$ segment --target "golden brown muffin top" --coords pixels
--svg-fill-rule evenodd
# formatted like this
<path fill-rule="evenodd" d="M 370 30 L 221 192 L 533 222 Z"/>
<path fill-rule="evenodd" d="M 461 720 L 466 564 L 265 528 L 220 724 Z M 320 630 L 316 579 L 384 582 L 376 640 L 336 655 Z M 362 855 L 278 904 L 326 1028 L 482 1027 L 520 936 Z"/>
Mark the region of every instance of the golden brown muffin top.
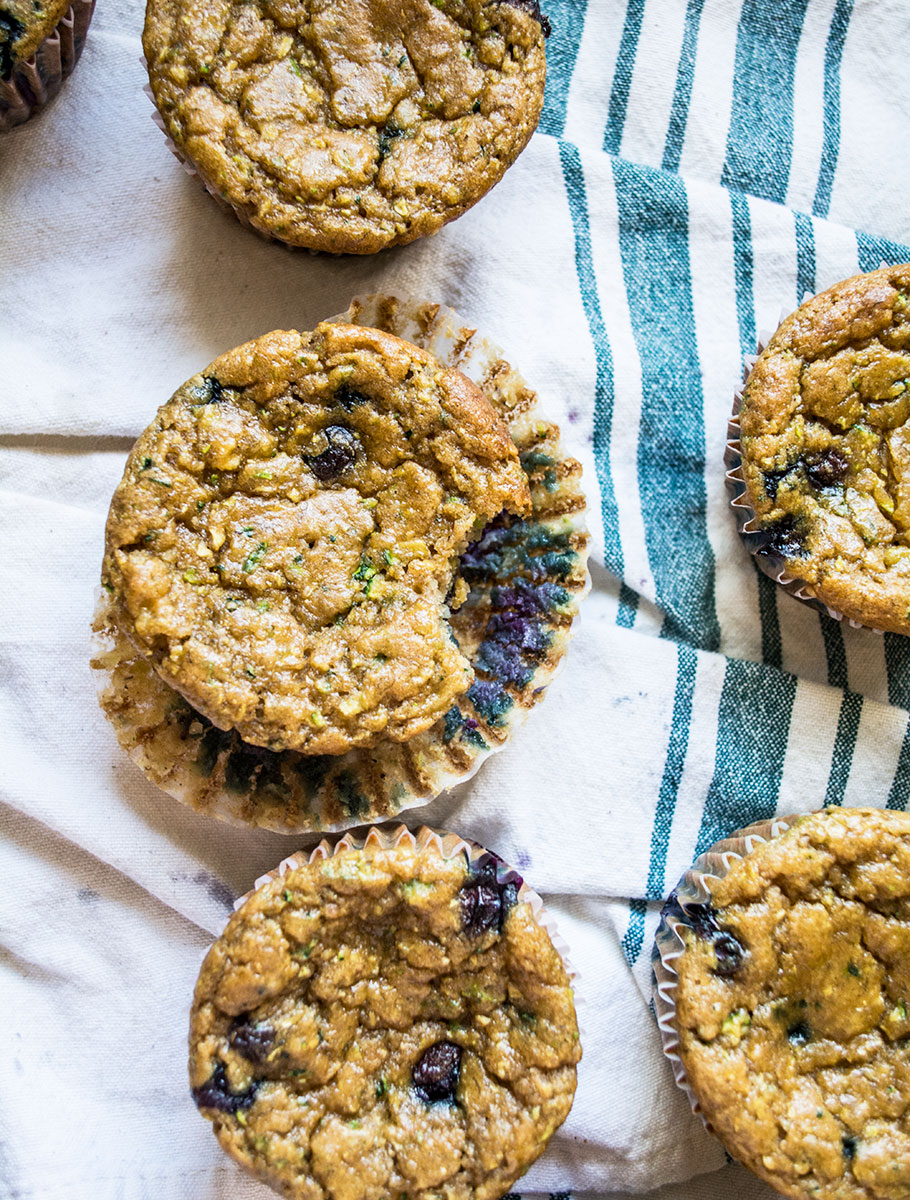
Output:
<path fill-rule="evenodd" d="M 431 233 L 467 209 L 495 184 L 525 146 L 539 119 L 545 83 L 545 52 L 540 11 L 532 0 L 206 0 L 149 0 L 143 42 L 154 98 L 171 137 L 206 181 L 261 231 L 295 245 L 338 253 L 369 253 Z"/>
<path fill-rule="evenodd" d="M 833 808 L 801 819 L 785 833 L 753 849 L 719 880 L 708 880 L 712 901 L 683 916 L 686 950 L 678 960 L 677 1023 L 685 1072 L 708 1120 L 733 1155 L 787 1196 L 820 1200 L 907 1200 L 910 1195 L 910 815 L 896 811 Z"/>
<path fill-rule="evenodd" d="M 580 1048 L 572 994 L 564 964 L 528 902 L 518 899 L 520 880 L 489 853 L 472 860 L 400 843 L 391 850 L 371 845 L 291 870 L 258 890 L 236 913 L 204 961 L 194 998 L 190 1039 L 190 1074 L 194 1098 L 226 1150 L 263 1180 L 296 1200 L 382 1200 L 407 1194 L 410 1200 L 495 1200 L 541 1152 L 572 1106 Z"/>
<path fill-rule="evenodd" d="M 529 488 L 507 428 L 484 395 L 468 379 L 412 345 L 381 331 L 349 325 L 320 325 L 314 333 L 274 332 L 225 354 L 179 389 L 137 441 L 112 501 L 107 527 L 103 579 L 112 596 L 116 621 L 163 678 L 220 728 L 232 728 L 254 745 L 332 755 L 385 738 L 401 741 L 430 726 L 471 683 L 474 672 L 450 635 L 446 600 L 460 553 L 486 522 L 504 510 L 526 512 Z"/>
<path fill-rule="evenodd" d="M 863 623 L 902 633 L 910 628 L 910 264 L 885 268 L 841 282 L 805 303 L 781 325 L 758 360 L 745 387 L 741 414 L 743 468 L 749 501 L 768 540 L 763 553 L 780 562 L 822 602 Z"/>

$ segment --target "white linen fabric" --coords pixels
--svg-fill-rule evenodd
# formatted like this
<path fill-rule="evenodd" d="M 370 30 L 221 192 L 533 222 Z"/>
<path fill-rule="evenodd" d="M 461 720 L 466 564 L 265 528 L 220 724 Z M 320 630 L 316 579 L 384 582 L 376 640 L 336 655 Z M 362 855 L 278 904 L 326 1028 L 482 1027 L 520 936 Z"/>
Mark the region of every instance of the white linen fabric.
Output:
<path fill-rule="evenodd" d="M 748 820 L 835 803 L 905 806 L 910 789 L 910 656 L 903 638 L 847 628 L 779 593 L 757 574 L 738 540 L 724 491 L 722 454 L 731 397 L 759 328 L 812 292 L 861 269 L 910 258 L 909 184 L 905 63 L 910 17 L 899 0 L 555 0 L 545 116 L 527 151 L 488 198 L 436 237 L 364 260 L 310 256 L 259 240 L 218 208 L 169 153 L 142 89 L 139 0 L 100 0 L 82 63 L 51 110 L 0 140 L 0 556 L 4 600 L 0 647 L 0 1196 L 7 1200 L 200 1200 L 268 1195 L 225 1158 L 188 1097 L 185 1044 L 189 1001 L 202 955 L 241 892 L 305 840 L 227 827 L 187 811 L 148 784 L 118 747 L 96 704 L 88 638 L 108 502 L 131 442 L 177 385 L 223 351 L 276 327 L 307 329 L 363 292 L 396 292 L 446 302 L 505 348 L 585 464 L 594 534 L 593 587 L 566 668 L 513 744 L 465 786 L 406 817 L 480 840 L 523 871 L 554 913 L 578 969 L 584 1053 L 573 1114 L 520 1186 L 521 1192 L 625 1197 L 655 1189 L 655 1200 L 768 1199 L 771 1191 L 727 1160 L 674 1085 L 649 1008 L 649 952 L 661 900 L 699 849 Z"/>

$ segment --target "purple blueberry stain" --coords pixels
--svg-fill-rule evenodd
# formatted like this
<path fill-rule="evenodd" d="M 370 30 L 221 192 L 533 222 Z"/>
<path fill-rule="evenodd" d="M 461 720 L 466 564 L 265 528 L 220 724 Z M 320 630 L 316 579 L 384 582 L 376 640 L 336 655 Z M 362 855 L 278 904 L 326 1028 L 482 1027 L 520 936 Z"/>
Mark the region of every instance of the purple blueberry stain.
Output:
<path fill-rule="evenodd" d="M 427 1104 L 454 1101 L 460 1075 L 462 1051 L 459 1046 L 451 1042 L 443 1040 L 435 1043 L 424 1050 L 412 1069 L 412 1082 L 414 1090 L 418 1097 Z"/>

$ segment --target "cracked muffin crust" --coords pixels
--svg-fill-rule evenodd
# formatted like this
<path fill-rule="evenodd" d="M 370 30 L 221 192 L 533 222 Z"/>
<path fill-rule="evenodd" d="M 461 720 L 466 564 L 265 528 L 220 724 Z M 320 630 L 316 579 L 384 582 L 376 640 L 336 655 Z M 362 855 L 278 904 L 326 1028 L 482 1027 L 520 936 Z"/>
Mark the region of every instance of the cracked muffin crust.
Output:
<path fill-rule="evenodd" d="M 818 601 L 863 624 L 904 634 L 910 627 L 910 264 L 885 268 L 847 280 L 814 297 L 783 322 L 756 363 L 745 386 L 741 411 L 742 472 L 748 500 L 765 540 L 758 553 L 786 568 Z"/>
<path fill-rule="evenodd" d="M 296 1200 L 379 1200 L 406 1195 L 412 1200 L 495 1200 L 537 1158 L 572 1106 L 580 1049 L 572 993 L 566 969 L 546 930 L 535 916 L 521 880 L 489 852 L 445 851 L 437 835 L 400 838 L 388 846 L 373 833 L 362 848 L 349 848 L 275 876 L 251 895 L 234 915 L 204 962 L 194 997 L 190 1037 L 190 1078 L 194 1099 L 226 1150 L 264 1181 Z"/>
<path fill-rule="evenodd" d="M 472 682 L 473 671 L 450 634 L 446 601 L 460 553 L 486 522 L 506 509 L 521 514 L 530 507 L 529 488 L 507 428 L 484 395 L 459 372 L 443 368 L 433 356 L 385 332 L 351 325 L 321 325 L 313 333 L 275 332 L 231 351 L 180 388 L 137 441 L 111 504 L 102 579 L 111 595 L 114 619 L 162 678 L 219 728 L 233 728 L 252 745 L 333 755 L 384 738 L 402 742 L 431 725 Z"/>
<path fill-rule="evenodd" d="M 694 904 L 671 897 L 664 914 L 677 915 L 685 949 L 672 965 L 678 979 L 674 1000 L 679 1057 L 706 1119 L 731 1153 L 786 1196 L 822 1200 L 908 1200 L 910 1192 L 910 815 L 893 811 L 833 808 L 798 819 L 789 829 L 733 861 L 723 878 L 703 877 L 711 902 Z"/>
<path fill-rule="evenodd" d="M 550 28 L 533 0 L 260 0 L 148 0 L 143 43 L 153 95 L 169 136 L 211 189 L 260 232 L 293 245 L 337 253 L 371 253 L 436 231 L 478 201 L 501 177 L 528 142 L 541 113 L 546 72 L 544 34 Z"/>

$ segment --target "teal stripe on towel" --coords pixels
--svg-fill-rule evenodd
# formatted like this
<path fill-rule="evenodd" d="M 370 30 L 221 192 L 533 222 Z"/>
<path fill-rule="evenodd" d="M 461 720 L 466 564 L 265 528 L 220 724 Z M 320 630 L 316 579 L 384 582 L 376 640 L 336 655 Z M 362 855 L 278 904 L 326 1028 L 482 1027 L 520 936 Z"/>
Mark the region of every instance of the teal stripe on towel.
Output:
<path fill-rule="evenodd" d="M 541 131 L 559 138 L 565 129 L 568 95 L 584 28 L 587 5 L 587 0 L 544 0 L 543 9 L 551 23 L 552 33 L 547 42 L 547 78 L 545 96 L 539 127 Z"/>
<path fill-rule="evenodd" d="M 840 146 L 841 122 L 840 71 L 847 31 L 853 8 L 853 0 L 837 0 L 826 44 L 824 74 L 823 127 L 823 144 L 813 210 L 817 216 L 827 216 L 830 207 L 833 184 Z"/>
<path fill-rule="evenodd" d="M 732 222 L 736 300 L 741 355 L 744 359 L 757 351 L 757 341 L 753 284 L 754 268 L 750 213 L 747 198 L 738 192 L 730 192 Z M 763 662 L 779 668 L 782 662 L 782 646 L 777 605 L 778 585 L 754 565 L 756 580 Z"/>
<path fill-rule="evenodd" d="M 613 76 L 603 148 L 610 155 L 619 154 L 627 115 L 628 103 L 646 0 L 627 0 L 626 12 Z"/>
<path fill-rule="evenodd" d="M 559 142 L 560 159 L 573 227 L 575 244 L 575 263 L 580 294 L 595 352 L 594 441 L 595 464 L 601 492 L 601 503 L 605 545 L 605 566 L 622 581 L 624 563 L 618 523 L 618 512 L 609 461 L 609 448 L 612 429 L 614 396 L 612 352 L 602 314 L 591 243 L 590 217 L 584 176 L 578 149 L 570 143 Z"/>
<path fill-rule="evenodd" d="M 647 548 L 659 605 L 665 613 L 664 635 L 707 650 L 719 647 L 719 628 L 715 605 L 714 560 L 706 529 L 705 450 L 704 412 L 692 297 L 687 195 L 680 178 L 615 159 L 612 163 L 618 206 L 620 248 L 631 321 L 642 369 L 642 404 L 639 429 L 638 473 Z"/>
<path fill-rule="evenodd" d="M 673 100 L 661 167 L 667 171 L 677 171 L 679 167 L 687 123 L 694 77 L 699 28 L 705 0 L 688 0 Z"/>
<path fill-rule="evenodd" d="M 892 784 L 887 802 L 887 808 L 907 811 L 910 795 L 910 717 L 908 722 L 902 743 L 898 766 Z"/>
<path fill-rule="evenodd" d="M 680 643 L 677 647 L 677 674 L 671 725 L 659 795 L 652 826 L 649 865 L 646 893 L 648 899 L 661 899 L 666 893 L 666 861 L 676 806 L 678 790 L 687 754 L 697 667 L 697 654 L 692 648 Z M 633 965 L 641 953 L 644 934 L 645 901 L 636 898 L 630 904 L 630 920 L 622 945 L 629 964 Z"/>
<path fill-rule="evenodd" d="M 807 7 L 807 0 L 777 0 L 772 5 L 765 0 L 744 0 L 737 33 L 732 111 L 728 131 L 726 155 L 721 181 L 725 186 L 767 199 L 782 201 L 786 193 L 792 157 L 794 76 L 798 44 Z"/>
<path fill-rule="evenodd" d="M 714 774 L 707 794 L 695 854 L 701 853 L 718 839 L 747 824 L 773 816 L 776 810 L 798 680 L 794 676 L 749 661 L 729 659 L 727 665 L 719 708 Z"/>

